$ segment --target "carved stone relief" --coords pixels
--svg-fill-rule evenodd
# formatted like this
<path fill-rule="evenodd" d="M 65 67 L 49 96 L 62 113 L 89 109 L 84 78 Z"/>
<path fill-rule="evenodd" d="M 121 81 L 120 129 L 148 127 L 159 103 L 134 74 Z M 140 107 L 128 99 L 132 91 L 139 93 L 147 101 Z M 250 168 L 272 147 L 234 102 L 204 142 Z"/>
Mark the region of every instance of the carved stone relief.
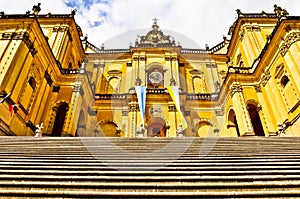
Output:
<path fill-rule="evenodd" d="M 285 39 L 282 45 L 280 46 L 279 51 L 282 56 L 286 56 L 285 55 L 289 49 L 292 44 L 300 40 L 300 32 L 293 32 L 289 34 Z"/>

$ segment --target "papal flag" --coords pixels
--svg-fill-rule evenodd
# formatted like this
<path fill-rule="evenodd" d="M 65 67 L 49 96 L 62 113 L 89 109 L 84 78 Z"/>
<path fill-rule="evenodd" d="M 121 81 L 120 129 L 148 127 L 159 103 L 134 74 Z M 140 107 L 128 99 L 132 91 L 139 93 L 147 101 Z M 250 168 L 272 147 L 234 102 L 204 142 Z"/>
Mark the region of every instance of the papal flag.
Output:
<path fill-rule="evenodd" d="M 146 104 L 146 87 L 144 86 L 135 86 L 135 88 L 138 100 L 139 106 L 142 122 L 143 125 L 144 123 L 145 110 Z"/>
<path fill-rule="evenodd" d="M 185 129 L 187 128 L 187 123 L 180 108 L 180 103 L 179 90 L 178 86 L 167 86 L 168 91 L 174 103 L 177 110 L 178 110 L 181 124 L 182 124 L 182 128 Z"/>

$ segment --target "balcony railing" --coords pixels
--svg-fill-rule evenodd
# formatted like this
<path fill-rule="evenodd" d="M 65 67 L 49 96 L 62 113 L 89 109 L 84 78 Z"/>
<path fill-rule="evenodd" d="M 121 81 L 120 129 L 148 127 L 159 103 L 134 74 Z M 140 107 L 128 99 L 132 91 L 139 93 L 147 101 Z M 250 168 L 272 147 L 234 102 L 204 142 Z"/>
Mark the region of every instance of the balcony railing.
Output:
<path fill-rule="evenodd" d="M 212 98 L 211 94 L 206 94 L 200 93 L 202 94 L 186 94 L 186 99 L 189 100 L 205 100 L 209 101 L 213 99 Z"/>
<path fill-rule="evenodd" d="M 96 100 L 122 100 L 126 99 L 126 94 L 96 94 L 95 97 Z"/>
<path fill-rule="evenodd" d="M 231 66 L 228 68 L 228 72 L 230 73 L 241 74 L 247 74 L 251 73 L 251 68 L 247 67 L 249 68 L 239 67 L 235 67 Z"/>
<path fill-rule="evenodd" d="M 194 94 L 190 93 L 186 94 L 187 93 L 182 93 L 179 95 L 187 97 L 186 98 L 186 100 L 202 100 L 206 101 L 217 100 L 218 96 L 218 94 L 216 93 L 200 93 Z M 95 99 L 98 100 L 123 100 L 128 99 L 128 94 L 135 95 L 135 92 L 131 93 L 117 94 L 95 94 Z M 147 89 L 147 94 L 168 94 L 167 89 L 148 88 Z"/>
<path fill-rule="evenodd" d="M 147 88 L 147 94 L 166 94 L 167 93 L 167 89 L 163 88 Z"/>

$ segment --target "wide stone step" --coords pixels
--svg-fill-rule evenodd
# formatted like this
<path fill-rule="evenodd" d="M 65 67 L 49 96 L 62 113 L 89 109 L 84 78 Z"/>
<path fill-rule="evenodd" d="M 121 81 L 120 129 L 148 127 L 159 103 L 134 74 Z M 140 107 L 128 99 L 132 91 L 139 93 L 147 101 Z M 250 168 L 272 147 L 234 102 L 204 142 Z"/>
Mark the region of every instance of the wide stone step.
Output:
<path fill-rule="evenodd" d="M 110 175 L 112 174 L 104 175 L 84 175 L 86 176 L 78 175 L 74 176 L 64 175 L 44 175 L 44 173 L 39 173 L 42 175 L 32 174 L 0 174 L 0 180 L 10 180 L 14 181 L 21 180 L 44 181 L 59 181 L 63 180 L 76 181 L 84 181 L 88 182 L 97 181 L 111 181 L 122 182 L 126 181 L 139 182 L 167 182 L 165 181 L 174 182 L 188 181 L 191 182 L 211 182 L 215 181 L 220 182 L 245 181 L 249 182 L 258 181 L 283 181 L 300 180 L 299 174 L 280 174 L 256 175 L 244 175 L 240 176 L 230 175 L 225 176 L 213 175 L 203 175 L 205 176 L 197 175 L 147 175 L 143 174 L 135 175 Z"/>
<path fill-rule="evenodd" d="M 0 161 L 0 168 L 22 168 L 31 169 L 50 168 L 65 169 L 63 168 L 70 169 L 79 169 L 83 170 L 88 169 L 100 169 L 107 165 L 114 166 L 122 166 L 126 167 L 137 166 L 148 166 L 165 165 L 169 167 L 166 169 L 179 169 L 183 167 L 186 169 L 216 170 L 231 169 L 265 169 L 263 168 L 269 169 L 273 168 L 282 169 L 300 169 L 300 161 L 294 162 L 276 162 L 278 161 L 273 162 L 269 161 L 270 162 L 244 162 L 228 163 L 208 162 L 204 163 L 198 162 L 190 162 L 182 163 L 174 162 L 170 163 L 160 162 L 99 162 L 95 163 L 79 162 L 68 162 L 70 163 L 62 162 L 31 162 L 33 161 L 27 162 L 6 162 Z"/>
<path fill-rule="evenodd" d="M 50 185 L 46 186 L 42 185 L 26 184 L 19 185 L 15 183 L 13 186 L 4 186 L 0 188 L 3 190 L 32 190 L 30 191 L 39 190 L 53 191 L 60 192 L 64 192 L 65 190 L 70 191 L 82 192 L 86 191 L 95 192 L 113 192 L 111 191 L 120 192 L 154 192 L 152 191 L 159 192 L 179 192 L 178 189 L 181 192 L 210 192 L 221 193 L 226 191 L 229 192 L 241 192 L 239 191 L 252 192 L 259 191 L 263 187 L 264 191 L 268 192 L 281 190 L 283 186 L 277 185 L 267 186 L 263 185 L 247 186 L 230 186 L 226 187 L 218 186 L 203 186 L 203 187 L 195 185 L 196 186 L 183 186 L 179 185 L 159 186 L 161 185 L 155 186 L 128 186 L 125 182 L 123 186 L 116 186 L 112 185 L 106 186 L 89 186 L 83 185 L 78 187 L 74 186 L 52 186 Z M 284 191 L 289 191 L 291 192 L 300 190 L 299 185 L 289 185 L 285 187 Z"/>
<path fill-rule="evenodd" d="M 236 182 L 213 182 L 215 181 L 209 183 L 205 182 L 194 182 L 192 183 L 184 181 L 178 182 L 146 182 L 141 184 L 140 182 L 121 182 L 123 183 L 115 182 L 95 182 L 73 181 L 56 181 L 40 182 L 28 180 L 24 181 L 12 181 L 0 181 L 0 186 L 3 187 L 44 187 L 42 188 L 50 187 L 52 188 L 57 187 L 61 188 L 66 187 L 70 188 L 103 189 L 114 187 L 119 188 L 126 188 L 137 189 L 146 188 L 150 189 L 155 188 L 168 189 L 179 189 L 183 188 L 188 189 L 215 189 L 224 188 L 224 187 L 233 189 L 242 187 L 247 188 L 256 188 L 260 187 L 273 188 L 279 188 L 283 187 L 288 188 L 293 188 L 300 189 L 300 180 L 274 182 L 270 181 Z"/>
<path fill-rule="evenodd" d="M 197 158 L 193 158 L 189 159 L 180 157 L 171 163 L 174 165 L 192 165 L 190 164 L 199 165 L 207 165 L 205 164 L 214 165 L 234 165 L 238 164 L 240 165 L 267 164 L 296 164 L 300 163 L 300 158 L 293 156 L 289 157 L 283 156 L 276 156 L 274 157 L 268 157 L 268 159 L 261 157 L 213 157 Z M 9 156 L 1 157 L 0 155 L 0 162 L 14 164 L 22 164 L 20 163 L 29 164 L 52 164 L 50 163 L 57 164 L 71 164 L 76 163 L 85 165 L 97 165 L 102 163 L 103 161 L 99 159 L 92 157 L 87 158 L 85 157 L 68 157 L 70 156 L 62 157 L 58 157 L 56 158 L 52 157 L 48 157 L 48 159 L 43 159 L 40 157 L 18 157 L 16 160 L 15 156 Z M 125 161 L 121 159 L 110 159 L 109 163 L 123 164 L 124 163 L 135 163 L 139 164 L 154 163 L 152 162 L 159 163 L 163 162 L 160 160 L 149 160 L 145 159 L 136 160 L 128 159 Z"/>
<path fill-rule="evenodd" d="M 19 189 L 15 190 L 0 190 L 0 195 L 5 196 L 10 196 L 45 197 L 52 197 L 50 198 L 59 197 L 84 198 L 91 197 L 128 198 L 160 198 L 181 197 L 190 198 L 194 197 L 217 198 L 251 198 L 263 198 L 270 197 L 274 198 L 283 197 L 287 198 L 292 197 L 300 197 L 300 190 L 279 190 L 269 191 L 265 190 L 249 191 L 239 191 L 233 192 L 229 191 L 211 192 L 203 191 L 205 192 L 197 191 L 187 191 L 189 192 L 178 191 L 158 192 L 154 190 L 149 191 L 133 192 L 132 191 L 128 192 L 118 192 L 114 190 L 109 192 L 94 191 L 94 192 L 89 190 L 85 191 L 73 191 L 65 190 L 61 191 L 51 190 L 22 190 Z"/>
<path fill-rule="evenodd" d="M 184 175 L 198 175 L 203 176 L 207 175 L 208 176 L 212 175 L 213 176 L 217 175 L 221 177 L 225 176 L 244 175 L 253 175 L 251 176 L 260 175 L 278 175 L 283 174 L 281 175 L 291 174 L 289 175 L 296 174 L 294 175 L 300 174 L 300 169 L 294 169 L 288 170 L 283 168 L 281 169 L 269 168 L 271 169 L 264 169 L 242 170 L 244 169 L 238 170 L 179 170 L 154 170 L 158 167 L 136 167 L 132 166 L 132 167 L 112 167 L 115 169 L 108 172 L 105 170 L 88 170 L 84 171 L 52 169 L 45 168 L 41 168 L 41 170 L 14 169 L 0 169 L 0 174 L 13 174 L 36 175 L 68 175 L 70 176 L 75 175 L 80 176 L 80 175 L 84 176 L 89 175 L 102 175 L 111 176 L 121 175 L 119 176 L 126 175 L 130 175 L 134 176 L 139 175 L 163 176 L 168 175 L 177 175 L 175 176 Z M 116 168 L 120 168 L 117 171 Z"/>
<path fill-rule="evenodd" d="M 97 197 L 110 198 L 168 198 L 173 197 L 194 198 L 261 198 L 296 197 L 300 196 L 300 138 L 269 138 L 263 137 L 241 138 L 118 138 L 58 138 L 44 137 L 40 138 L 28 137 L 2 137 L 0 141 L 0 196 L 10 198 L 19 196 L 25 198 L 31 197 L 58 198 L 93 198 Z"/>

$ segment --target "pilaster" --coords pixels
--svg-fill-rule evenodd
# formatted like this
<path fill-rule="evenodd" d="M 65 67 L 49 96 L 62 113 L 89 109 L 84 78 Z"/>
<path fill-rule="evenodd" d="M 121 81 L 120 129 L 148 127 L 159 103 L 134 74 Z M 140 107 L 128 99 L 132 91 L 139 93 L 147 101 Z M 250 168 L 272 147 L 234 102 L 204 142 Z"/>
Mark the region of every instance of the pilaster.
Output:
<path fill-rule="evenodd" d="M 137 123 L 137 110 L 138 106 L 137 102 L 131 102 L 129 103 L 128 122 L 128 137 L 136 137 Z"/>
<path fill-rule="evenodd" d="M 177 53 L 173 53 L 172 57 L 171 58 L 172 64 L 173 74 L 173 78 L 175 81 L 172 80 L 170 83 L 170 85 L 177 86 L 180 88 L 181 84 L 180 86 L 180 79 L 179 74 L 180 76 L 179 70 L 177 57 Z"/>
<path fill-rule="evenodd" d="M 67 136 L 72 135 L 70 136 L 75 136 L 76 129 L 77 127 L 77 123 L 79 116 L 82 103 L 82 97 L 84 94 L 81 85 L 82 84 L 78 82 L 77 81 L 73 87 L 72 97 L 71 99 L 69 111 L 68 110 L 67 115 L 65 123 L 62 134 L 62 136 Z"/>
<path fill-rule="evenodd" d="M 139 57 L 138 53 L 134 53 L 133 57 L 133 61 L 131 71 L 132 72 L 128 74 L 132 74 L 131 75 L 130 79 L 129 79 L 131 83 L 130 82 L 130 87 L 127 88 L 129 88 L 133 86 L 138 84 L 138 73 L 139 61 Z"/>
<path fill-rule="evenodd" d="M 208 79 L 205 80 L 207 80 L 206 82 L 208 86 L 209 84 L 209 92 L 214 93 L 215 91 L 215 87 L 214 82 L 215 82 L 212 69 L 211 66 L 210 62 L 209 64 L 208 62 L 206 65 L 207 75 L 208 73 Z M 205 75 L 204 76 L 205 78 Z"/>
<path fill-rule="evenodd" d="M 124 110 L 123 108 L 122 113 L 122 122 L 121 126 L 122 125 L 121 129 L 125 134 L 122 135 L 125 137 L 130 137 L 129 134 L 128 122 L 129 120 L 129 113 L 127 109 Z"/>
<path fill-rule="evenodd" d="M 146 56 L 144 52 L 141 56 L 140 54 L 139 60 L 139 64 L 138 67 L 139 71 L 138 72 L 140 81 L 140 85 L 145 85 L 146 81 L 145 82 L 146 77 L 145 73 L 146 67 Z"/>
<path fill-rule="evenodd" d="M 237 122 L 240 130 L 241 136 L 255 135 L 254 132 L 251 122 L 251 120 L 246 106 L 244 97 L 243 96 L 243 90 L 241 85 L 237 82 L 236 82 L 232 84 L 230 88 L 230 94 L 232 99 L 234 111 L 235 111 L 236 115 Z"/>
<path fill-rule="evenodd" d="M 171 80 L 173 76 L 173 72 L 171 60 L 170 54 L 169 52 L 165 52 L 165 66 L 167 69 L 166 73 L 164 75 L 164 87 L 166 87 L 170 85 L 171 85 Z"/>
<path fill-rule="evenodd" d="M 264 98 L 262 91 L 262 89 L 260 85 L 256 85 L 255 88 L 260 107 L 257 108 L 259 108 L 258 112 L 261 118 L 262 118 L 262 122 L 264 130 L 268 135 L 273 135 L 277 131 L 276 127 L 273 122 L 274 118 L 271 117 L 271 111 L 273 111 L 269 109 L 265 99 Z"/>
<path fill-rule="evenodd" d="M 97 82 L 96 89 L 96 93 L 101 93 L 101 88 L 103 75 L 104 67 L 105 67 L 104 60 L 100 60 L 102 61 L 99 63 L 94 63 L 94 67 L 93 65 L 94 69 L 96 67 L 98 67 L 98 71 L 96 81 Z"/>
<path fill-rule="evenodd" d="M 167 119 L 169 119 L 170 129 L 168 130 L 169 134 L 169 135 L 166 136 L 168 137 L 174 137 L 178 136 L 176 134 L 176 128 L 177 124 L 176 119 L 176 110 L 175 105 L 171 102 L 169 102 L 168 105 L 169 118 Z"/>

